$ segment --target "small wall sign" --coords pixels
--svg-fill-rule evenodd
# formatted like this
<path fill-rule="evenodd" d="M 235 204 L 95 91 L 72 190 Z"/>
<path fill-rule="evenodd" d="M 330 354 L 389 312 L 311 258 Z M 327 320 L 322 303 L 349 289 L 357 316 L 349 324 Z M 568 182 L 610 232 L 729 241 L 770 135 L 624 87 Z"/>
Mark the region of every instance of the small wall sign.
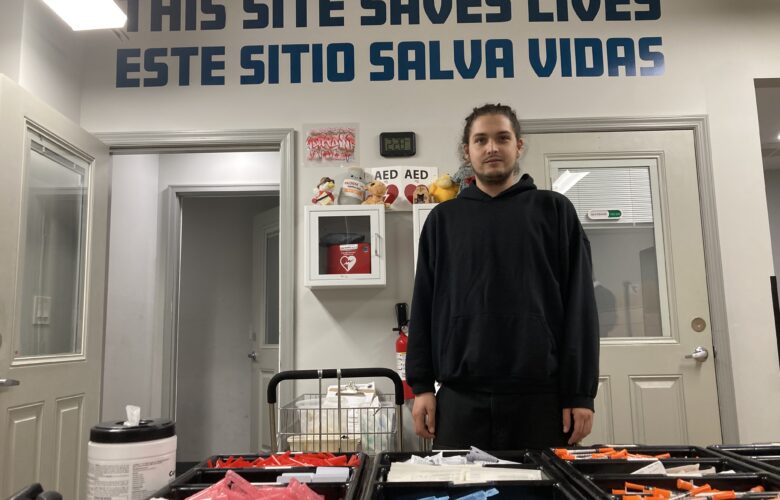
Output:
<path fill-rule="evenodd" d="M 385 197 L 385 203 L 387 208 L 392 211 L 411 211 L 413 203 L 413 194 L 416 187 L 420 185 L 429 186 L 438 176 L 438 167 L 397 166 L 387 166 L 368 169 L 372 179 L 381 181 L 387 185 L 387 193 Z"/>
<path fill-rule="evenodd" d="M 587 216 L 590 220 L 619 220 L 622 216 L 622 211 L 615 209 L 594 209 L 588 211 Z"/>

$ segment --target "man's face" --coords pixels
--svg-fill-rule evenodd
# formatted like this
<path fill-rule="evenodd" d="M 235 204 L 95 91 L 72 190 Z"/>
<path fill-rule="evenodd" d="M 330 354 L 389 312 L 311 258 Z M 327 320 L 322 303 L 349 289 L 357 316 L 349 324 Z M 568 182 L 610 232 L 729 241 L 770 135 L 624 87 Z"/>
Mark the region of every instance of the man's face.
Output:
<path fill-rule="evenodd" d="M 472 166 L 478 180 L 484 184 L 502 184 L 508 182 L 515 170 L 523 145 L 523 140 L 516 137 L 509 118 L 501 114 L 491 114 L 477 117 L 472 124 L 468 145 L 465 146 L 464 151 Z"/>

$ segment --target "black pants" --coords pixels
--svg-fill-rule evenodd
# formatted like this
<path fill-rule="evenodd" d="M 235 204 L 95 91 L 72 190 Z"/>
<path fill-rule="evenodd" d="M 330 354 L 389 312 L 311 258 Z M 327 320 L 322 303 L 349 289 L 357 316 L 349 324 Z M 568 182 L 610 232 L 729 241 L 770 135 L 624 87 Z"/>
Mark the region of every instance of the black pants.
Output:
<path fill-rule="evenodd" d="M 503 394 L 459 391 L 443 386 L 437 393 L 436 422 L 434 449 L 468 449 L 471 445 L 487 451 L 534 449 L 566 445 L 572 431 L 563 434 L 562 409 L 556 394 Z"/>

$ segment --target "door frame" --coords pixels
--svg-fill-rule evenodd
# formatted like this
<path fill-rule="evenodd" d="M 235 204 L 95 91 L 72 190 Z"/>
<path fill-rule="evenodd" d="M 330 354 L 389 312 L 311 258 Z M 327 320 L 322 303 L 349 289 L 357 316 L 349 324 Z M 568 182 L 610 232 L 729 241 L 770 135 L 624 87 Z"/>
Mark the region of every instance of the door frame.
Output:
<path fill-rule="evenodd" d="M 255 196 L 260 197 L 271 196 L 278 197 L 281 203 L 280 185 L 275 183 L 231 185 L 169 185 L 163 196 L 163 214 L 162 221 L 165 228 L 164 259 L 169 264 L 165 266 L 165 284 L 164 301 L 166 305 L 164 313 L 163 346 L 164 350 L 163 359 L 162 408 L 164 418 L 177 419 L 178 371 L 179 322 L 181 293 L 181 270 L 183 199 L 204 197 L 242 197 Z M 280 342 L 282 341 L 281 320 L 280 322 Z M 282 266 L 280 258 L 279 268 L 281 276 Z"/>
<path fill-rule="evenodd" d="M 96 137 L 109 146 L 111 155 L 133 154 L 191 153 L 252 151 L 280 152 L 280 183 L 272 186 L 279 194 L 280 226 L 280 255 L 295 255 L 295 131 L 291 129 L 267 129 L 263 130 L 126 132 L 96 133 Z M 153 405 L 160 404 L 158 413 L 165 418 L 175 418 L 176 406 L 176 335 L 178 319 L 178 298 L 181 210 L 177 195 L 164 199 L 161 235 L 162 252 L 158 269 L 164 278 L 163 326 L 154 332 L 154 344 L 159 347 L 157 356 L 153 361 L 152 380 L 162 380 L 160 394 L 153 394 Z M 279 278 L 280 298 L 280 339 L 279 371 L 294 369 L 294 316 L 295 258 L 280 260 Z M 248 191 L 269 190 L 268 186 L 248 185 L 211 186 L 216 189 L 208 195 L 233 193 L 244 194 Z M 210 186 L 172 186 L 184 192 L 204 191 Z"/>
<path fill-rule="evenodd" d="M 523 135 L 554 133 L 613 132 L 659 131 L 684 130 L 693 132 L 699 193 L 699 202 L 703 237 L 706 274 L 718 400 L 723 442 L 739 442 L 735 391 L 729 339 L 719 233 L 718 227 L 708 119 L 707 115 L 690 115 L 684 116 L 548 119 L 521 120 Z"/>

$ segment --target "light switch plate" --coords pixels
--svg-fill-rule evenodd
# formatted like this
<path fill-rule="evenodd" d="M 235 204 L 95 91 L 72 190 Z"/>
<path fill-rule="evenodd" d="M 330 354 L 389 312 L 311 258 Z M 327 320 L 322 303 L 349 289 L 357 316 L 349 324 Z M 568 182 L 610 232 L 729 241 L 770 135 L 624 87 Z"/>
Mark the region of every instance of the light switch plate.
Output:
<path fill-rule="evenodd" d="M 33 325 L 50 325 L 51 301 L 51 297 L 45 296 L 34 296 L 33 310 L 34 314 L 33 321 Z"/>

